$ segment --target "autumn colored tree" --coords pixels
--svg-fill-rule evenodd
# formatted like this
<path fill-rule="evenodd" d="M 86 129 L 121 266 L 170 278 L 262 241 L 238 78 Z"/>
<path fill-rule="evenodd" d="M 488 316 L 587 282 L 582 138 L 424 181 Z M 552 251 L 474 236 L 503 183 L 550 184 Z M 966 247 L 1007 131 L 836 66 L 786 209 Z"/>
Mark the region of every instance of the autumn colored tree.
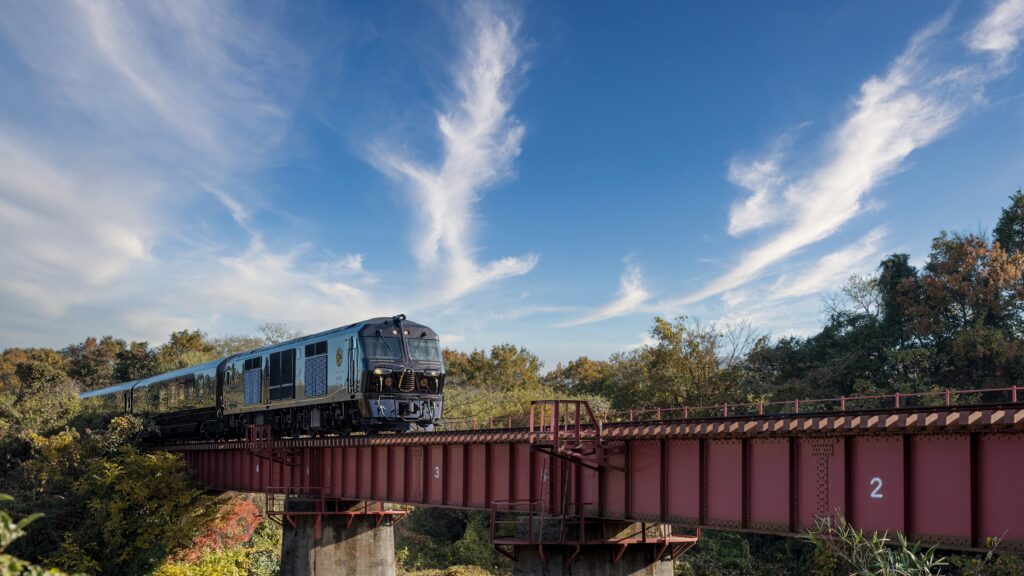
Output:
<path fill-rule="evenodd" d="M 90 337 L 81 343 L 66 347 L 61 353 L 67 361 L 67 369 L 68 375 L 78 382 L 82 390 L 90 390 L 107 386 L 117 382 L 117 370 L 118 358 L 127 348 L 125 341 L 108 336 L 100 338 Z"/>
<path fill-rule="evenodd" d="M 1024 253 L 1009 253 L 997 244 L 990 244 L 977 235 L 943 234 L 934 239 L 928 263 L 917 282 L 909 279 L 900 283 L 906 291 L 918 335 L 936 343 L 948 341 L 965 329 L 982 326 L 993 328 L 1020 337 L 1024 332 Z"/>

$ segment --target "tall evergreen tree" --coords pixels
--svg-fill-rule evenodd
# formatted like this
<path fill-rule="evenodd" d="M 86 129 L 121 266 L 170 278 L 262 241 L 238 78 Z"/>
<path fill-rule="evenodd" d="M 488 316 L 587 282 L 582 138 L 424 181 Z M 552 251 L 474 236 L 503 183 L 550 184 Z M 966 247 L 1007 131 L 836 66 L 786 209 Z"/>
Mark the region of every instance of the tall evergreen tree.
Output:
<path fill-rule="evenodd" d="M 1003 249 L 1010 253 L 1024 251 L 1024 191 L 1020 189 L 1010 196 L 1011 204 L 1003 209 L 995 230 L 995 241 L 999 243 Z"/>
<path fill-rule="evenodd" d="M 909 327 L 910 319 L 908 307 L 908 297 L 913 290 L 913 284 L 918 274 L 916 268 L 909 264 L 909 255 L 904 253 L 897 253 L 886 257 L 879 265 L 879 273 L 877 283 L 881 301 L 881 314 L 883 326 L 887 335 L 895 340 L 898 346 L 906 343 L 910 336 L 911 332 Z"/>

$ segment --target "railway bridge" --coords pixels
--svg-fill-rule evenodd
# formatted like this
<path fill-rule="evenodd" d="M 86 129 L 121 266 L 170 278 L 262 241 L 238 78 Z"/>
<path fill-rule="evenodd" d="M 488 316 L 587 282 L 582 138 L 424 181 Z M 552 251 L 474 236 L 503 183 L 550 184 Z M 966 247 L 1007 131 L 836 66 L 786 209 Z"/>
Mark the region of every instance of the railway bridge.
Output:
<path fill-rule="evenodd" d="M 281 574 L 394 574 L 393 524 L 404 515 L 403 506 L 430 506 L 489 511 L 492 544 L 515 561 L 520 574 L 672 574 L 672 560 L 698 542 L 701 528 L 793 535 L 813 527 L 816 519 L 841 513 L 859 530 L 901 532 L 925 544 L 947 549 L 980 550 L 998 541 L 1000 550 L 1024 553 L 1024 410 L 1015 387 L 1009 388 L 637 411 L 596 417 L 586 402 L 571 400 L 534 401 L 528 419 L 449 422 L 439 431 L 418 434 L 272 439 L 267 428 L 251 427 L 246 440 L 180 443 L 162 448 L 182 454 L 199 481 L 211 489 L 266 494 L 268 513 L 280 519 L 285 528 Z"/>

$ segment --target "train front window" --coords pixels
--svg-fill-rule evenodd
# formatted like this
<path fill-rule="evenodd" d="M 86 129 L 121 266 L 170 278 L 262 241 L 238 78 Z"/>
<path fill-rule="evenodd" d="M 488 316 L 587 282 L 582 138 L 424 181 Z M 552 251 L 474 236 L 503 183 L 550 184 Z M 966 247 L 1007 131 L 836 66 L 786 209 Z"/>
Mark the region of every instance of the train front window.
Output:
<path fill-rule="evenodd" d="M 407 340 L 410 355 L 413 360 L 436 362 L 441 362 L 441 353 L 438 340 L 430 339 L 422 339 L 412 338 Z"/>
<path fill-rule="evenodd" d="M 369 336 L 361 338 L 365 354 L 367 358 L 397 360 L 401 359 L 401 345 L 397 337 Z"/>

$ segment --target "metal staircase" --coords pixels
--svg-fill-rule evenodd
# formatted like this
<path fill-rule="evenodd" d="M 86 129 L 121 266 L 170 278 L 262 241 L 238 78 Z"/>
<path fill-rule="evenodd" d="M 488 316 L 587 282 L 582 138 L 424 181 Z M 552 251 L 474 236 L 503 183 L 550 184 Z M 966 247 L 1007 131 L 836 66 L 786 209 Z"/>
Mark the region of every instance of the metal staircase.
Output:
<path fill-rule="evenodd" d="M 604 473 L 608 468 L 622 469 L 607 463 L 607 456 L 618 452 L 603 444 L 603 426 L 585 400 L 547 400 L 532 402 L 529 421 L 529 440 L 531 452 L 544 454 L 540 478 L 539 494 L 528 500 L 499 500 L 491 503 L 491 542 L 499 552 L 514 560 L 520 546 L 534 546 L 546 562 L 545 547 L 559 546 L 562 550 L 565 563 L 571 563 L 585 546 L 599 545 L 610 548 L 613 563 L 617 563 L 629 545 L 643 544 L 652 546 L 656 557 L 677 557 L 695 544 L 700 535 L 676 535 L 669 525 L 639 523 L 633 524 L 610 521 L 586 516 L 586 509 L 594 503 L 581 501 L 581 474 L 583 467 L 597 472 L 599 484 Z"/>

